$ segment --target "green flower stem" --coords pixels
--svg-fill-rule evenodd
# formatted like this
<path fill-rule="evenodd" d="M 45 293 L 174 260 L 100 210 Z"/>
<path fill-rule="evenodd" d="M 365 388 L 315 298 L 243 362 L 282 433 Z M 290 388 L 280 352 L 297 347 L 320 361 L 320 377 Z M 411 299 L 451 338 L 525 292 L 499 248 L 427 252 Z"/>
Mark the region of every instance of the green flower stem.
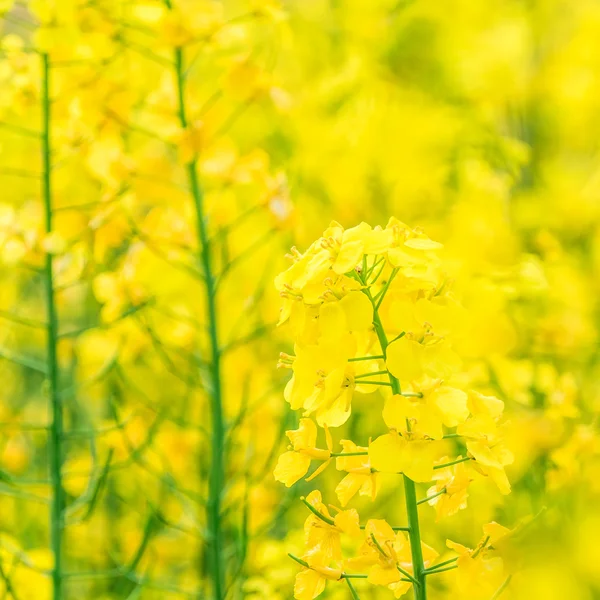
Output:
<path fill-rule="evenodd" d="M 485 549 L 490 539 L 490 536 L 487 536 L 483 541 L 477 548 L 473 554 L 472 553 L 472 558 L 476 558 L 480 553 L 483 549 Z"/>
<path fill-rule="evenodd" d="M 46 308 L 47 362 L 47 378 L 51 421 L 48 442 L 49 467 L 51 486 L 50 525 L 50 545 L 54 561 L 52 572 L 52 596 L 54 600 L 61 600 L 63 596 L 62 554 L 64 521 L 63 511 L 64 503 L 64 493 L 62 479 L 62 469 L 63 451 L 62 447 L 63 431 L 63 408 L 58 387 L 58 362 L 57 358 L 58 324 L 53 273 L 53 255 L 46 252 L 44 274 Z M 53 220 L 51 168 L 51 111 L 50 88 L 50 62 L 47 54 L 42 54 L 41 106 L 42 110 L 42 195 L 44 207 L 46 233 L 52 232 Z"/>
<path fill-rule="evenodd" d="M 294 555 L 290 553 L 288 553 L 288 556 L 293 560 L 303 566 L 307 568 L 310 568 L 308 563 L 305 561 Z"/>
<path fill-rule="evenodd" d="M 417 505 L 420 505 L 429 501 L 437 497 L 446 493 L 446 489 L 445 488 L 440 491 L 436 493 L 422 499 L 417 502 Z"/>
<path fill-rule="evenodd" d="M 409 530 L 409 528 L 404 526 L 395 526 L 390 528 L 394 531 L 401 531 L 408 532 Z M 359 528 L 364 529 L 367 527 L 364 525 L 363 525 Z"/>
<path fill-rule="evenodd" d="M 474 459 L 469 457 L 465 457 L 465 458 L 458 459 L 451 462 L 439 465 L 433 466 L 434 470 L 437 470 L 449 467 L 458 464 L 469 461 Z"/>
<path fill-rule="evenodd" d="M 408 534 L 410 542 L 414 577 L 413 588 L 415 600 L 426 600 L 426 592 L 425 569 L 423 560 L 415 483 L 407 476 L 403 475 L 408 526 Z M 375 301 L 368 287 L 363 288 L 363 292 L 367 295 L 373 307 L 373 323 L 384 357 L 385 357 L 388 345 L 387 337 L 380 318 L 378 310 L 383 300 L 390 282 L 397 271 L 395 268 L 377 302 Z M 401 394 L 401 388 L 399 380 L 388 371 L 389 380 L 394 394 Z"/>
<path fill-rule="evenodd" d="M 510 584 L 513 575 L 509 575 L 494 594 L 491 599 L 492 600 L 496 600 L 500 597 Z"/>
<path fill-rule="evenodd" d="M 186 166 L 190 190 L 196 215 L 196 228 L 200 265 L 204 279 L 208 320 L 208 330 L 210 349 L 210 377 L 211 387 L 209 391 L 212 426 L 212 456 L 209 477 L 209 488 L 207 504 L 207 529 L 208 537 L 207 544 L 210 569 L 213 586 L 213 597 L 217 600 L 222 600 L 225 595 L 225 567 L 223 553 L 223 537 L 221 523 L 221 499 L 224 483 L 224 459 L 225 429 L 222 399 L 221 364 L 221 350 L 218 337 L 215 276 L 212 267 L 211 250 L 204 210 L 204 196 L 200 185 L 197 168 L 197 158 L 195 155 Z M 178 108 L 180 124 L 183 129 L 188 129 L 188 119 L 185 95 L 184 52 L 179 46 L 175 51 L 174 58 L 178 97 Z M 166 5 L 171 8 L 169 0 Z"/>
<path fill-rule="evenodd" d="M 378 550 L 384 558 L 389 559 L 390 557 L 385 550 L 381 546 L 373 533 L 371 533 L 370 536 L 373 542 Z M 411 582 L 415 585 L 418 585 L 418 583 L 414 577 L 409 573 L 397 564 L 396 565 L 397 570 L 403 575 L 409 579 L 407 580 Z"/>
<path fill-rule="evenodd" d="M 403 331 L 390 341 L 389 340 L 388 345 L 402 338 L 406 335 L 406 332 Z M 421 396 L 422 398 L 422 393 Z"/>
<path fill-rule="evenodd" d="M 340 579 L 367 579 L 369 575 L 365 574 L 350 574 L 342 573 Z M 304 567 L 310 569 L 310 565 L 304 560 L 288 552 L 288 557 Z"/>
<path fill-rule="evenodd" d="M 427 570 L 429 571 L 433 571 L 445 566 L 446 566 L 457 561 L 459 557 L 455 557 L 451 559 L 450 559 L 438 564 L 434 565 Z"/>
<path fill-rule="evenodd" d="M 381 370 L 383 371 L 378 371 L 365 373 L 361 374 L 355 376 L 355 380 L 367 377 L 375 376 L 378 375 L 387 374 L 387 370 Z"/>
<path fill-rule="evenodd" d="M 444 572 L 452 570 L 458 568 L 457 565 L 446 567 L 444 568 L 428 570 L 424 571 L 424 575 L 428 576 L 429 575 L 433 575 Z"/>
<path fill-rule="evenodd" d="M 382 355 L 377 355 L 375 356 L 369 356 L 350 358 L 349 357 L 348 362 L 355 362 L 369 360 L 379 360 L 384 358 L 384 356 Z"/>
<path fill-rule="evenodd" d="M 360 600 L 359 596 L 351 582 L 349 578 L 345 579 L 347 585 L 349 589 L 353 600 Z"/>
<path fill-rule="evenodd" d="M 331 457 L 343 457 L 362 456 L 366 456 L 368 455 L 368 451 L 356 451 L 358 452 L 338 453 L 331 453 Z"/>
<path fill-rule="evenodd" d="M 311 512 L 320 519 L 329 525 L 334 526 L 335 524 L 334 520 L 324 515 L 308 502 L 305 497 L 301 497 L 300 499 Z"/>
<path fill-rule="evenodd" d="M 375 297 L 376 298 L 371 298 L 372 302 L 373 302 L 375 311 L 377 311 L 381 305 L 386 294 L 393 280 L 399 271 L 399 268 L 394 268 L 391 273 L 390 276 L 384 286 L 380 291 Z M 370 296 L 370 289 L 369 294 Z"/>

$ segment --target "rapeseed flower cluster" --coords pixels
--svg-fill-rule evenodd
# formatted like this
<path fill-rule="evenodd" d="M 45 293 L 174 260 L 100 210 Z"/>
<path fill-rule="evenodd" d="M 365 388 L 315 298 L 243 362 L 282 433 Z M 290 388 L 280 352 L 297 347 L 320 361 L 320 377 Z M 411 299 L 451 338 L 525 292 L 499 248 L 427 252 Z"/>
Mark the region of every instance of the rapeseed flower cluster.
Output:
<path fill-rule="evenodd" d="M 304 567 L 296 577 L 295 599 L 311 600 L 323 592 L 326 581 L 345 581 L 354 596 L 353 579 L 366 579 L 369 584 L 387 587 L 399 598 L 413 588 L 415 599 L 425 599 L 428 577 L 456 568 L 459 589 L 468 590 L 471 597 L 486 597 L 472 592 L 502 585 L 511 575 L 501 558 L 494 555 L 495 539 L 509 534 L 509 530 L 494 523 L 485 526 L 486 538 L 474 551 L 448 540 L 448 546 L 459 556 L 440 563 L 439 552 L 424 542 L 419 520 L 419 504 L 434 505 L 438 521 L 466 507 L 471 482 L 484 476 L 505 495 L 512 490 L 504 468 L 514 461 L 504 439 L 503 401 L 466 386 L 459 349 L 468 316 L 458 300 L 439 253 L 442 245 L 392 217 L 385 228 L 361 224 L 347 230 L 334 221 L 304 253 L 294 250 L 290 256 L 293 264 L 274 280 L 283 301 L 279 325 L 288 324 L 294 340 L 294 353 L 281 355 L 280 365 L 293 371 L 284 393 L 292 409 L 302 413 L 298 429 L 285 432 L 292 445 L 279 457 L 274 477 L 289 487 L 305 477 L 315 462 L 307 481 L 315 480 L 335 460 L 337 470 L 347 473 L 334 488 L 341 508 L 332 517 L 318 488 L 302 499 L 311 513 L 304 525 L 305 554 L 293 558 Z M 384 474 L 394 474 L 403 482 L 407 525 L 395 527 L 386 520 L 369 518 L 362 527 L 357 510 L 346 506 L 358 492 L 374 501 L 383 485 L 378 478 Z M 339 439 L 340 450 L 335 452 L 334 433 L 351 418 L 353 407 L 364 404 L 381 413 L 380 423 L 366 440 Z M 361 543 L 342 553 L 341 537 Z M 417 484 L 431 484 L 424 498 L 417 500 Z M 318 445 L 318 427 L 322 428 L 326 447 Z"/>

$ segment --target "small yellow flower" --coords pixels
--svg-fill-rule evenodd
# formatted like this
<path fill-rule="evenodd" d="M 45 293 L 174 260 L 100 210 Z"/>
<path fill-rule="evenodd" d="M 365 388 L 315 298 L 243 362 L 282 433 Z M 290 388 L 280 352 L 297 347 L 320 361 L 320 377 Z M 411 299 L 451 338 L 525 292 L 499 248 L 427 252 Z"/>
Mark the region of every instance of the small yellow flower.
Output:
<path fill-rule="evenodd" d="M 304 526 L 306 546 L 310 549 L 318 547 L 327 558 L 334 560 L 342 560 L 341 533 L 354 537 L 360 537 L 359 515 L 355 509 L 340 511 L 333 518 L 327 507 L 323 504 L 321 494 L 318 490 L 314 490 L 304 500 L 306 504 L 311 506 L 319 515 L 312 513 L 306 519 Z"/>
<path fill-rule="evenodd" d="M 438 522 L 443 517 L 450 516 L 467 507 L 468 487 L 471 481 L 467 470 L 466 463 L 462 462 L 449 467 L 439 469 L 434 472 L 433 479 L 436 484 L 429 488 L 427 492 L 427 497 L 433 497 L 429 500 L 428 504 L 435 507 Z M 452 461 L 447 457 L 440 458 L 437 464 L 445 464 Z M 458 455 L 457 460 L 463 458 Z"/>
<path fill-rule="evenodd" d="M 387 473 L 403 473 L 415 482 L 428 482 L 432 480 L 435 455 L 434 441 L 419 439 L 410 440 L 402 436 L 396 430 L 392 430 L 387 434 L 380 436 L 369 444 L 369 458 L 374 469 Z"/>
<path fill-rule="evenodd" d="M 336 457 L 336 469 L 347 472 L 347 474 L 337 486 L 335 491 L 342 506 L 346 506 L 356 493 L 370 497 L 373 502 L 377 495 L 379 487 L 379 475 L 372 471 L 369 456 L 367 454 L 363 456 Z M 368 452 L 368 448 L 359 446 L 350 440 L 340 440 L 344 453 Z"/>
<path fill-rule="evenodd" d="M 286 434 L 292 444 L 292 449 L 286 452 L 280 456 L 274 471 L 275 479 L 290 487 L 307 473 L 312 460 L 320 460 L 325 461 L 310 478 L 313 478 L 327 466 L 331 457 L 332 440 L 327 429 L 326 431 L 328 450 L 316 448 L 317 428 L 313 421 L 309 419 L 301 419 L 299 429 L 287 431 Z"/>

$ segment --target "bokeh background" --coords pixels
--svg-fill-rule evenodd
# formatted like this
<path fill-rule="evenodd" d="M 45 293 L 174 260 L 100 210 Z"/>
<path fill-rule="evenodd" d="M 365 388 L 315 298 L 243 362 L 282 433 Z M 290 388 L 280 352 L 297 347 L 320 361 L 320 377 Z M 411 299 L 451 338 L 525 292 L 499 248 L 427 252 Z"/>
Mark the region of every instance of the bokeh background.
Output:
<path fill-rule="evenodd" d="M 362 221 L 384 225 L 392 214 L 445 244 L 445 259 L 473 323 L 467 350 L 468 373 L 505 401 L 516 463 L 508 470 L 514 492 L 505 498 L 486 485 L 472 490 L 468 509 L 438 524 L 429 506 L 421 513 L 428 543 L 443 547 L 446 537 L 472 544 L 480 537 L 480 523 L 495 520 L 509 527 L 527 515 L 537 515 L 523 546 L 522 575 L 514 578 L 505 597 L 555 600 L 600 598 L 600 441 L 598 430 L 600 223 L 600 4 L 594 0 L 445 0 L 258 0 L 251 2 L 192 0 L 2 0 L 0 74 L 0 595 L 7 600 L 210 598 L 214 593 L 215 547 L 225 569 L 223 598 L 290 599 L 296 567 L 286 556 L 302 546 L 303 483 L 289 490 L 274 481 L 271 470 L 286 444 L 283 431 L 296 426 L 281 393 L 289 374 L 276 368 L 279 351 L 291 351 L 289 335 L 275 328 L 280 301 L 271 283 L 291 245 L 304 250 L 333 219 L 348 227 Z M 387 487 L 374 505 L 360 499 L 360 515 L 403 515 L 396 490 Z M 353 426 L 366 431 L 379 414 L 372 397 L 354 408 Z M 431 586 L 430 598 L 453 598 L 451 574 Z M 389 590 L 357 587 L 363 598 L 389 598 Z M 322 474 L 319 486 L 333 495 L 336 473 Z M 346 598 L 348 589 L 329 585 L 324 598 Z"/>

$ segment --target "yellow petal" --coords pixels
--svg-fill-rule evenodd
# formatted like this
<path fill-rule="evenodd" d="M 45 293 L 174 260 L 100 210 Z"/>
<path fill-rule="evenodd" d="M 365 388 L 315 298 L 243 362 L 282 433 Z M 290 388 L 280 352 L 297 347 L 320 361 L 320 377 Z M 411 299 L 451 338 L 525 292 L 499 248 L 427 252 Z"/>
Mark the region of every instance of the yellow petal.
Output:
<path fill-rule="evenodd" d="M 353 386 L 346 386 L 344 382 L 344 372 L 342 368 L 331 373 L 326 379 L 325 386 L 325 399 L 318 408 L 316 418 L 317 422 L 320 426 L 339 427 L 347 421 L 351 414 L 351 403 L 353 391 Z"/>
<path fill-rule="evenodd" d="M 458 389 L 445 386 L 441 386 L 433 391 L 431 395 L 431 399 L 442 415 L 444 424 L 448 427 L 455 427 L 464 422 L 469 415 L 469 410 L 467 405 L 468 395 L 463 391 Z"/>
<path fill-rule="evenodd" d="M 370 301 L 366 295 L 359 291 L 348 293 L 339 303 L 340 307 L 345 311 L 347 326 L 349 331 L 359 331 L 371 329 L 373 321 L 373 307 Z"/>
<path fill-rule="evenodd" d="M 305 569 L 297 574 L 296 576 L 294 588 L 294 598 L 297 600 L 312 600 L 321 594 L 325 588 L 325 578 L 315 571 L 311 569 Z"/>
<path fill-rule="evenodd" d="M 348 242 L 343 244 L 335 261 L 332 268 L 335 273 L 339 275 L 352 271 L 359 263 L 363 255 L 364 241 L 360 240 Z"/>
<path fill-rule="evenodd" d="M 496 522 L 492 522 L 483 526 L 483 530 L 486 537 L 489 537 L 489 545 L 494 545 L 497 541 L 506 536 L 512 531 Z"/>
<path fill-rule="evenodd" d="M 299 428 L 296 430 L 292 430 L 286 431 L 286 434 L 296 451 L 315 447 L 317 438 L 317 428 L 314 422 L 311 419 L 304 418 L 300 419 Z"/>
<path fill-rule="evenodd" d="M 394 583 L 389 586 L 390 590 L 394 591 L 394 597 L 399 598 L 408 592 L 412 587 L 412 583 L 403 581 L 399 581 L 401 582 Z"/>
<path fill-rule="evenodd" d="M 311 462 L 310 458 L 302 454 L 292 451 L 288 451 L 280 456 L 274 471 L 274 476 L 276 480 L 284 483 L 286 487 L 290 487 L 305 475 L 309 468 Z"/>
<path fill-rule="evenodd" d="M 439 554 L 435 549 L 428 545 L 423 542 L 421 543 L 423 560 L 426 568 L 430 566 L 435 561 Z"/>
<path fill-rule="evenodd" d="M 401 472 L 405 466 L 405 458 L 403 455 L 405 451 L 407 443 L 404 439 L 395 432 L 380 436 L 369 445 L 369 457 L 372 467 L 378 471 L 389 473 L 397 473 Z"/>
<path fill-rule="evenodd" d="M 400 395 L 396 394 L 385 400 L 384 408 L 382 412 L 384 421 L 388 428 L 403 432 L 406 428 L 406 420 L 417 418 L 418 414 L 416 407 L 412 405 L 408 399 Z"/>
<path fill-rule="evenodd" d="M 358 513 L 354 508 L 349 510 L 341 511 L 334 517 L 335 526 L 345 533 L 352 536 L 359 537 L 361 533 L 359 522 L 359 517 Z"/>
<path fill-rule="evenodd" d="M 454 542 L 451 540 L 447 539 L 446 542 L 446 546 L 450 549 L 455 551 L 456 552 L 460 555 L 462 555 L 467 554 L 471 552 L 471 549 L 461 544 Z"/>
<path fill-rule="evenodd" d="M 387 586 L 400 580 L 402 576 L 396 568 L 395 565 L 391 566 L 384 566 L 377 564 L 370 569 L 367 580 L 370 583 L 376 585 Z"/>
<path fill-rule="evenodd" d="M 342 506 L 345 507 L 352 498 L 359 490 L 363 484 L 365 475 L 361 475 L 350 473 L 344 477 L 335 488 L 335 492 Z"/>
<path fill-rule="evenodd" d="M 430 377 L 443 379 L 449 377 L 460 369 L 462 362 L 457 354 L 451 348 L 447 342 L 439 342 L 437 343 L 423 346 L 423 353 L 422 361 L 423 369 Z"/>
<path fill-rule="evenodd" d="M 404 242 L 405 246 L 415 249 L 420 250 L 436 250 L 441 248 L 444 246 L 440 243 L 432 240 L 425 236 L 421 237 L 416 237 L 410 238 Z"/>
<path fill-rule="evenodd" d="M 369 519 L 365 528 L 365 532 L 368 537 L 372 535 L 375 537 L 380 545 L 384 546 L 387 541 L 393 541 L 396 536 L 391 526 L 384 519 Z"/>
<path fill-rule="evenodd" d="M 415 482 L 429 482 L 433 477 L 434 472 L 433 468 L 435 457 L 435 447 L 433 442 L 429 441 L 409 441 L 406 447 L 405 456 L 404 474 Z"/>
<path fill-rule="evenodd" d="M 504 409 L 504 402 L 501 400 L 493 396 L 487 396 L 475 391 L 469 391 L 469 407 L 472 414 L 476 416 L 488 416 L 494 419 L 500 418 Z"/>
<path fill-rule="evenodd" d="M 319 313 L 319 326 L 322 338 L 336 340 L 343 336 L 346 331 L 346 319 L 345 312 L 338 301 L 324 303 L 321 307 Z"/>
<path fill-rule="evenodd" d="M 403 337 L 391 343 L 387 348 L 386 366 L 394 376 L 403 381 L 409 381 L 419 379 L 423 374 L 423 346 L 416 341 Z"/>

